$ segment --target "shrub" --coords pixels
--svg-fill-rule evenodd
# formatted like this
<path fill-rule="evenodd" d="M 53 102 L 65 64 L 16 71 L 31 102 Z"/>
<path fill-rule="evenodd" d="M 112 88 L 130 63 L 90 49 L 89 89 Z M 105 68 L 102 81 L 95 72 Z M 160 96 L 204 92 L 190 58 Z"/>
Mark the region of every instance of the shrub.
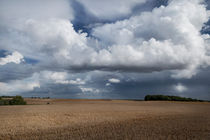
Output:
<path fill-rule="evenodd" d="M 20 96 L 15 96 L 11 99 L 2 99 L 2 97 L 0 97 L 0 105 L 26 105 L 26 103 L 22 97 Z"/>
<path fill-rule="evenodd" d="M 10 99 L 9 104 L 12 105 L 26 105 L 26 103 L 22 97 L 20 96 L 15 96 L 11 101 Z"/>

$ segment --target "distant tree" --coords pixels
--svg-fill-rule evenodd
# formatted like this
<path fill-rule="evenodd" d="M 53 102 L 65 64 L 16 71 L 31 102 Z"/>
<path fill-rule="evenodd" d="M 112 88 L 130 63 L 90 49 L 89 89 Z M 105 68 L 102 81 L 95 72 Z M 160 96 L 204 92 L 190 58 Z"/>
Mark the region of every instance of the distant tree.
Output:
<path fill-rule="evenodd" d="M 9 104 L 12 105 L 26 105 L 26 103 L 22 97 L 20 96 L 15 96 L 11 101 L 10 99 Z"/>
<path fill-rule="evenodd" d="M 0 105 L 4 105 L 4 102 L 0 96 Z"/>
<path fill-rule="evenodd" d="M 41 99 L 50 99 L 50 97 L 44 97 Z"/>
<path fill-rule="evenodd" d="M 1 96 L 0 99 L 0 105 L 10 105 L 10 101 L 9 103 L 10 100 L 8 99 L 3 99 Z"/>

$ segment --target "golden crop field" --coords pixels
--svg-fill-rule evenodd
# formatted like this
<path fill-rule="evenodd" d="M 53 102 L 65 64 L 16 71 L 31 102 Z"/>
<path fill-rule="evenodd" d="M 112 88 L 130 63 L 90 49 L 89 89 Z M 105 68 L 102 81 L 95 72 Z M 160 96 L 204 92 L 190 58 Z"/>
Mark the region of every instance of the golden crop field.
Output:
<path fill-rule="evenodd" d="M 86 139 L 107 140 L 114 139 L 118 140 L 127 139 L 125 140 L 158 139 L 200 139 L 205 140 L 210 139 L 210 103 L 200 102 L 186 102 L 146 101 L 106 100 L 81 100 L 59 99 L 26 99 L 29 105 L 11 106 L 0 106 L 0 140 L 40 140 L 75 139 Z"/>

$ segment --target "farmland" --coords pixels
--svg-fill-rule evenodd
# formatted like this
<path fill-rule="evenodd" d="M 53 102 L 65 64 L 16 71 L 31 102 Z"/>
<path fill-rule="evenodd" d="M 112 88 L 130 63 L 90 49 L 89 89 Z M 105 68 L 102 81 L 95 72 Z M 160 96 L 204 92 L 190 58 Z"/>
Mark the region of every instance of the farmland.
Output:
<path fill-rule="evenodd" d="M 210 139 L 210 103 L 206 102 L 183 102 L 161 101 L 139 101 L 117 100 L 86 100 L 56 99 L 25 99 L 28 105 L 10 106 L 0 106 L 0 140 L 19 139 L 23 140 L 26 139 L 34 140 L 43 139 L 50 139 L 48 140 L 57 139 Z"/>

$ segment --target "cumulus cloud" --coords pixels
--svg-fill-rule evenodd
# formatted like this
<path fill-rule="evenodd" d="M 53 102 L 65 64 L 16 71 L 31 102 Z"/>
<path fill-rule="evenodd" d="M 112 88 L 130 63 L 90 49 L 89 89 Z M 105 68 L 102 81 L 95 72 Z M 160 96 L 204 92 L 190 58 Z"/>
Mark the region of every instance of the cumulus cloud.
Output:
<path fill-rule="evenodd" d="M 22 62 L 23 60 L 24 62 L 24 57 L 18 52 L 14 52 L 10 55 L 5 56 L 7 57 L 0 58 L 0 65 L 4 65 L 8 63 L 14 63 L 18 64 Z"/>
<path fill-rule="evenodd" d="M 80 85 L 85 85 L 83 84 L 87 83 L 79 78 L 78 78 L 74 80 L 68 80 L 57 82 L 60 83 L 67 84 Z"/>
<path fill-rule="evenodd" d="M 179 92 L 181 92 L 179 93 L 183 92 L 187 91 L 187 87 L 186 87 L 180 83 L 178 83 L 178 84 L 174 86 L 174 89 Z"/>
<path fill-rule="evenodd" d="M 115 78 L 112 78 L 108 80 L 110 83 L 120 83 L 120 80 Z"/>
<path fill-rule="evenodd" d="M 118 79 L 114 78 L 110 78 L 109 80 L 108 78 L 108 83 L 105 84 L 106 87 L 107 85 L 107 87 L 111 85 L 112 84 L 116 84 L 122 82 Z"/>
<path fill-rule="evenodd" d="M 149 70 L 154 71 L 175 69 L 182 70 L 177 72 L 172 76 L 179 78 L 184 77 L 189 78 L 196 73 L 196 69 L 209 61 L 209 57 L 206 53 L 205 45 L 205 41 L 200 34 L 200 31 L 205 22 L 207 22 L 209 18 L 209 11 L 206 10 L 205 5 L 201 4 L 200 0 L 183 1 L 181 0 L 171 0 L 167 6 L 163 6 L 156 8 L 151 12 L 144 12 L 127 20 L 119 21 L 113 24 L 106 24 L 100 27 L 93 29 L 93 35 L 111 46 L 108 51 L 101 51 L 102 56 L 107 56 L 105 57 L 100 57 L 103 62 L 111 63 L 114 66 L 132 68 L 140 71 Z M 178 18 L 180 22 L 176 22 Z M 198 15 L 195 13 L 201 13 Z"/>
<path fill-rule="evenodd" d="M 0 3 L 0 20 L 2 21 L 0 24 L 0 35 L 1 33 L 0 41 L 1 41 L 0 45 L 0 49 L 12 51 L 18 51 L 24 56 L 31 58 L 40 59 L 44 60 L 46 53 L 43 53 L 47 51 L 51 52 L 57 47 L 55 43 L 53 48 L 53 43 L 60 38 L 62 41 L 62 37 L 59 37 L 59 29 L 62 26 L 63 29 L 67 30 L 65 23 L 69 23 L 70 28 L 73 25 L 68 22 L 73 19 L 73 12 L 71 8 L 68 0 L 44 0 L 46 1 L 39 0 L 35 1 L 31 0 L 19 0 L 21 1 L 11 0 L 13 1 L 2 0 Z M 52 55 L 50 53 L 46 56 Z M 52 41 L 52 43 L 52 44 L 48 43 Z M 52 49 L 46 49 L 50 47 Z M 57 39 L 54 38 L 56 35 Z M 55 36 L 52 35 L 55 33 Z"/>
<path fill-rule="evenodd" d="M 0 50 L 4 50 L 14 53 L 0 58 L 0 65 L 4 65 L 4 72 L 15 67 L 8 66 L 11 62 L 19 64 L 26 58 L 37 60 L 36 64 L 30 65 L 33 73 L 37 74 L 39 84 L 51 83 L 66 86 L 73 85 L 77 87 L 81 86 L 84 92 L 91 92 L 91 87 L 83 87 L 88 82 L 80 77 L 71 77 L 68 73 L 73 72 L 93 71 L 96 70 L 123 72 L 136 72 L 141 73 L 143 72 L 168 71 L 172 72 L 172 77 L 177 78 L 190 78 L 198 72 L 201 67 L 210 66 L 210 57 L 209 59 L 210 52 L 209 43 L 210 37 L 206 34 L 201 35 L 201 30 L 209 19 L 210 12 L 206 8 L 203 0 L 170 0 L 167 5 L 154 8 L 152 11 L 142 12 L 134 15 L 130 15 L 128 19 L 119 20 L 113 23 L 99 24 L 93 27 L 89 34 L 81 31 L 75 31 L 75 27 L 72 23 L 75 14 L 71 7 L 71 2 L 64 0 L 49 0 L 43 1 L 39 0 L 35 1 L 29 0 L 12 1 L 2 0 L 0 4 Z M 145 3 L 145 0 L 139 0 L 93 1 L 88 1 L 77 0 L 81 3 L 98 19 L 111 19 L 129 14 L 136 5 Z M 0 85 L 10 86 L 6 84 L 12 84 L 17 85 L 14 78 L 9 78 L 12 80 L 7 83 L 3 82 Z M 122 82 L 118 79 L 113 78 L 108 80 L 107 86 L 111 83 L 117 83 Z M 18 69 L 19 73 L 27 71 L 23 69 Z M 34 87 L 39 87 L 37 83 L 37 86 L 29 86 L 30 91 Z M 93 87 L 92 92 L 97 89 Z M 26 75 L 31 77 L 31 73 Z M 27 80 L 26 76 L 23 81 Z"/>
<path fill-rule="evenodd" d="M 91 92 L 92 93 L 99 93 L 100 91 L 100 90 L 92 88 L 80 87 L 80 89 L 81 89 L 83 93 Z"/>
<path fill-rule="evenodd" d="M 57 84 L 64 84 L 79 85 L 84 85 L 86 83 L 85 80 L 83 80 L 79 78 L 73 79 L 69 79 L 71 78 L 68 73 L 64 72 L 57 72 L 47 71 L 43 71 L 40 73 L 38 74 L 47 81 L 47 80 L 52 81 Z"/>
<path fill-rule="evenodd" d="M 200 0 L 193 0 L 189 1 L 185 0 L 171 0 L 168 5 L 157 8 L 150 12 L 144 12 L 138 15 L 125 20 L 119 21 L 115 23 L 102 25 L 93 29 L 92 35 L 99 39 L 100 41 L 90 37 L 87 37 L 87 33 L 77 33 L 74 29 L 72 23 L 65 17 L 55 15 L 54 18 L 49 17 L 45 19 L 35 18 L 27 18 L 23 20 L 15 20 L 9 27 L 5 26 L 12 29 L 7 36 L 0 39 L 2 42 L 1 48 L 20 51 L 25 56 L 39 59 L 42 64 L 51 66 L 53 63 L 57 67 L 61 67 L 65 69 L 74 70 L 92 70 L 96 69 L 103 70 L 113 70 L 126 71 L 147 72 L 169 70 L 177 70 L 173 76 L 179 78 L 184 77 L 189 78 L 197 73 L 197 68 L 204 65 L 210 59 L 206 52 L 205 41 L 200 34 L 202 27 L 209 17 L 209 11 L 207 11 L 204 4 L 202 4 Z M 90 43 L 91 41 L 96 43 L 99 42 L 99 45 L 104 44 L 103 46 L 94 47 L 98 44 Z M 21 34 L 17 36 L 17 32 L 20 32 Z M 8 36 L 12 36 L 11 37 L 8 41 Z M 180 22 L 176 22 L 178 18 Z M 199 15 L 195 13 L 200 13 Z"/>
<path fill-rule="evenodd" d="M 110 86 L 111 84 L 110 83 L 106 83 L 106 86 Z"/>

